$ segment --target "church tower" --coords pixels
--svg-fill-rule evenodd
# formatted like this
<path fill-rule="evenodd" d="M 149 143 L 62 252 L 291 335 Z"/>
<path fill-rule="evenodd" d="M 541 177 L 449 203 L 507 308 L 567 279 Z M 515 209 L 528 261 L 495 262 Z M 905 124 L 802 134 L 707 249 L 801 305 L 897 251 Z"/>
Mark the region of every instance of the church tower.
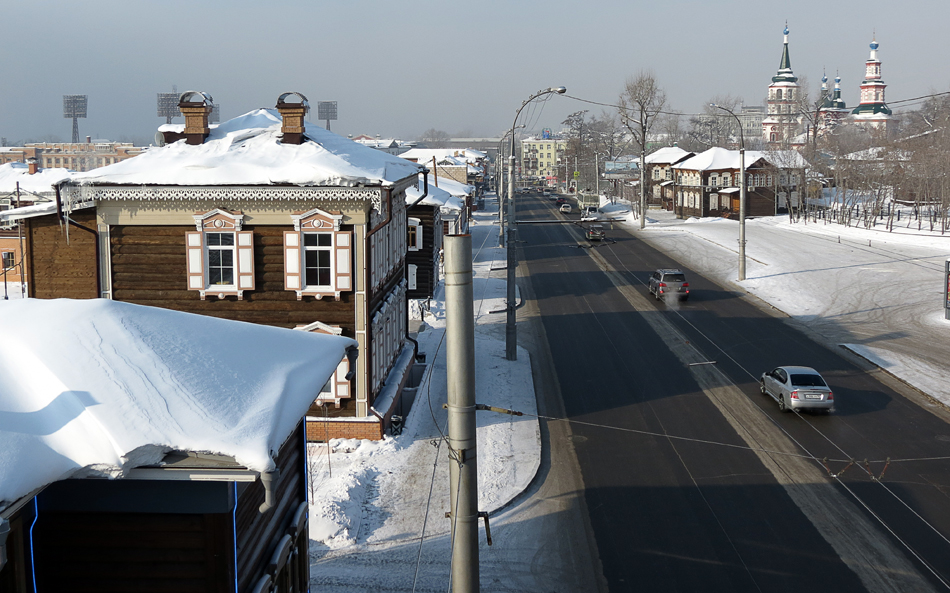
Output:
<path fill-rule="evenodd" d="M 881 63 L 878 57 L 877 52 L 879 45 L 874 37 L 870 46 L 870 56 L 866 63 L 866 71 L 865 78 L 861 85 L 861 97 L 860 104 L 851 112 L 852 118 L 856 123 L 860 123 L 877 128 L 885 128 L 892 112 L 885 103 L 885 91 L 886 85 L 881 78 Z"/>
<path fill-rule="evenodd" d="M 845 102 L 841 97 L 841 77 L 836 74 L 834 89 L 832 93 L 828 95 L 827 86 L 827 77 L 823 75 L 822 82 L 822 98 L 821 105 L 819 109 L 818 133 L 819 135 L 836 127 L 852 112 L 847 107 Z"/>
<path fill-rule="evenodd" d="M 788 147 L 799 130 L 801 117 L 798 103 L 800 90 L 797 78 L 792 71 L 789 53 L 788 42 L 789 30 L 787 25 L 784 30 L 784 43 L 780 66 L 769 87 L 767 103 L 768 115 L 762 122 L 763 130 L 763 139 L 770 148 Z"/>

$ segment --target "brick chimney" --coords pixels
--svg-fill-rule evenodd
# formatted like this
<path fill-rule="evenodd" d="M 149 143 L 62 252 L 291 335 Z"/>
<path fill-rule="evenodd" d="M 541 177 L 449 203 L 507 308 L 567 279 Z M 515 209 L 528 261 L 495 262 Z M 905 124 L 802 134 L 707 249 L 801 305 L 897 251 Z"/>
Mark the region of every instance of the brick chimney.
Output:
<path fill-rule="evenodd" d="M 28 167 L 28 174 L 32 175 L 38 173 L 38 163 L 37 158 L 31 157 L 26 160 Z"/>
<path fill-rule="evenodd" d="M 182 135 L 190 145 L 201 145 L 210 133 L 209 117 L 213 109 L 213 99 L 208 93 L 194 91 L 189 91 L 181 94 L 178 106 L 185 119 L 185 125 Z"/>
<path fill-rule="evenodd" d="M 309 109 L 309 104 L 306 97 L 302 94 L 298 92 L 288 92 L 283 94 L 278 98 L 276 108 L 282 116 L 282 124 L 281 129 L 282 137 L 281 142 L 285 144 L 302 144 L 304 138 L 305 126 L 304 119 Z M 295 95 L 300 98 L 300 103 L 288 103 L 284 100 L 291 95 Z"/>

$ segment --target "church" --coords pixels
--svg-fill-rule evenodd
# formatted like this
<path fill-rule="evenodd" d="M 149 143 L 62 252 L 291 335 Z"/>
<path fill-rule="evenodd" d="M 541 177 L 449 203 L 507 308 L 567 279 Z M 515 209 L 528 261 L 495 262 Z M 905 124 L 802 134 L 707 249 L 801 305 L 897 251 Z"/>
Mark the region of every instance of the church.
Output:
<path fill-rule="evenodd" d="M 803 146 L 816 127 L 818 135 L 843 124 L 857 124 L 885 131 L 892 114 L 885 101 L 885 84 L 882 79 L 881 62 L 878 56 L 879 44 L 874 37 L 870 45 L 870 55 L 865 66 L 865 77 L 861 85 L 860 104 L 850 111 L 841 96 L 841 76 L 836 76 L 833 91 L 829 93 L 827 76 L 822 76 L 822 85 L 814 118 L 807 117 L 802 108 L 811 108 L 803 104 L 802 90 L 792 69 L 789 51 L 789 28 L 785 26 L 783 48 L 779 68 L 768 89 L 766 118 L 762 122 L 762 139 L 768 148 L 795 148 Z"/>

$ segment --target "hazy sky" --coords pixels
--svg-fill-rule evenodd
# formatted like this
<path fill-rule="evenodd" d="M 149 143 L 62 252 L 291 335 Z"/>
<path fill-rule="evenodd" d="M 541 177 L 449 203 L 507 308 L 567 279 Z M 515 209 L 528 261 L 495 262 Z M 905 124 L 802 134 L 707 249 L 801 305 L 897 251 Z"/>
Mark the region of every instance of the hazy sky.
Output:
<path fill-rule="evenodd" d="M 0 135 L 12 143 L 26 138 L 70 140 L 72 123 L 62 117 L 62 94 L 88 94 L 88 118 L 80 121 L 80 135 L 101 138 L 152 138 L 163 119 L 156 117 L 156 92 L 206 90 L 220 106 L 223 120 L 259 107 L 273 107 L 280 93 L 299 90 L 314 104 L 322 99 L 339 101 L 339 120 L 330 124 L 333 132 L 413 139 L 429 128 L 491 137 L 509 127 L 520 103 L 541 88 L 564 85 L 572 96 L 614 104 L 626 78 L 645 68 L 654 72 L 676 110 L 696 113 L 716 95 L 733 95 L 759 105 L 781 58 L 782 30 L 788 21 L 793 71 L 817 92 L 824 67 L 831 79 L 840 71 L 844 100 L 856 106 L 872 35 L 876 32 L 888 102 L 950 89 L 946 35 L 950 4 L 947 0 L 832 2 L 825 0 L 789 0 L 543 1 L 289 0 L 264 3 L 241 0 L 0 0 L 6 55 L 0 67 Z M 584 108 L 598 114 L 602 108 L 556 96 L 533 113 L 532 128 L 558 128 L 567 114 Z"/>

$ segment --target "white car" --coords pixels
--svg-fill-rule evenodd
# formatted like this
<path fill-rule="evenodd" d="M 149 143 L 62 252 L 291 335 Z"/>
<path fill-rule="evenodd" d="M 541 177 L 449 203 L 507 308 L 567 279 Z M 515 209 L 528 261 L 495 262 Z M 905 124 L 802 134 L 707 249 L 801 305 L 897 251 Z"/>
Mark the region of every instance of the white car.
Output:
<path fill-rule="evenodd" d="M 814 410 L 833 411 L 835 406 L 834 395 L 831 389 L 818 372 L 811 368 L 799 366 L 785 366 L 776 368 L 763 374 L 760 381 L 760 389 L 763 394 L 768 395 L 778 402 L 779 408 L 782 412 L 807 409 Z"/>
<path fill-rule="evenodd" d="M 572 206 L 566 203 L 561 205 L 559 209 L 561 213 L 571 213 L 572 211 Z"/>

